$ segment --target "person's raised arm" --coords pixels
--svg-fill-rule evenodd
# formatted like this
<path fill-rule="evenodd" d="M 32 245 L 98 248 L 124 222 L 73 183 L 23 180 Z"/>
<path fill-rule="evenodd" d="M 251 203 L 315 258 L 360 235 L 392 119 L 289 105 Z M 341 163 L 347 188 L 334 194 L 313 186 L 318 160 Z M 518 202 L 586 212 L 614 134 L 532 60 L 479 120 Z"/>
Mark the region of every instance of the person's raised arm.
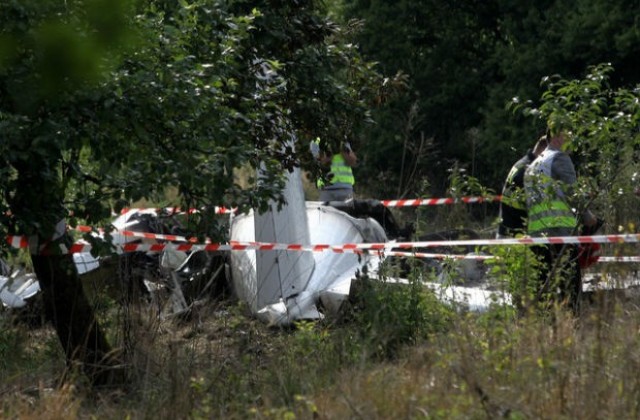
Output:
<path fill-rule="evenodd" d="M 357 165 L 357 157 L 356 155 L 353 151 L 349 143 L 348 142 L 344 144 L 341 152 L 346 164 L 351 167 L 353 167 Z"/>

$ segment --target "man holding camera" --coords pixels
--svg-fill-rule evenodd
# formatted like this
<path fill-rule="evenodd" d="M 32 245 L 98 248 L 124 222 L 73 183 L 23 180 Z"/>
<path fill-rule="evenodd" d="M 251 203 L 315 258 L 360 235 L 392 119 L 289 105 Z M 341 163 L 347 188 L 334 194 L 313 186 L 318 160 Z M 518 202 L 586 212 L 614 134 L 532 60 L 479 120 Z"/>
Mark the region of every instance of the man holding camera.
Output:
<path fill-rule="evenodd" d="M 320 201 L 326 202 L 333 201 L 345 201 L 354 198 L 354 188 L 355 180 L 352 169 L 357 165 L 357 156 L 353 151 L 349 142 L 342 142 L 340 153 L 333 153 L 330 151 L 322 151 L 320 148 L 320 140 L 319 138 L 311 143 L 311 152 L 321 165 L 329 168 L 329 172 L 324 176 L 317 180 L 317 185 L 320 190 Z"/>

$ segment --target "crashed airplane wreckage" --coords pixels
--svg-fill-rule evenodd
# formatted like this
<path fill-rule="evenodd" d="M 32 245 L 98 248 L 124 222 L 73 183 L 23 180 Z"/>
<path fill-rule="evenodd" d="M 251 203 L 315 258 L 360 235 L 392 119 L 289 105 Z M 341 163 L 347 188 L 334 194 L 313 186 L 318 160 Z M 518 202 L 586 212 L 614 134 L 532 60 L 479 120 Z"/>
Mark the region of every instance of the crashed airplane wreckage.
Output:
<path fill-rule="evenodd" d="M 162 304 L 161 312 L 165 314 L 178 314 L 188 309 L 189 304 L 208 293 L 213 295 L 218 294 L 216 287 L 223 283 L 225 257 L 219 253 L 213 253 L 202 251 L 185 252 L 173 249 L 167 249 L 162 252 L 122 252 L 123 246 L 134 243 L 157 243 L 154 239 L 141 239 L 123 234 L 123 232 L 139 232 L 143 234 L 176 234 L 169 229 L 175 228 L 174 214 L 159 213 L 154 209 L 133 209 L 123 213 L 112 222 L 114 230 L 111 234 L 111 242 L 119 253 L 111 256 L 95 257 L 89 252 L 73 253 L 73 259 L 77 271 L 86 288 L 96 289 L 102 292 L 120 290 L 119 296 L 143 294 L 151 298 L 151 302 Z M 24 268 L 12 269 L 4 260 L 0 259 L 0 300 L 2 307 L 16 309 L 33 307 L 41 289 L 35 274 L 27 272 Z"/>
<path fill-rule="evenodd" d="M 401 257 L 371 253 L 288 251 L 281 250 L 201 251 L 184 252 L 169 247 L 161 252 L 124 252 L 117 257 L 95 258 L 88 252 L 73 254 L 79 276 L 84 278 L 99 269 L 125 262 L 130 271 L 120 274 L 121 287 L 130 289 L 136 284 L 158 303 L 161 317 L 185 313 L 191 306 L 207 297 L 217 297 L 231 292 L 241 301 L 246 302 L 254 315 L 272 325 L 286 325 L 301 319 L 320 319 L 326 314 L 336 314 L 352 292 L 352 282 L 363 273 L 371 279 L 382 277 L 388 282 L 407 283 L 407 279 L 382 276 L 379 271 L 382 264 L 396 257 L 401 268 L 410 252 Z M 291 173 L 285 194 L 287 204 L 279 209 L 274 203 L 265 214 L 231 214 L 229 229 L 231 241 L 305 245 L 332 244 L 390 243 L 411 240 L 412 227 L 399 228 L 388 208 L 376 200 L 354 200 L 346 202 L 305 202 L 299 174 Z M 483 261 L 470 256 L 453 265 L 457 275 L 443 268 L 448 264 L 441 260 L 425 259 L 423 263 L 428 280 L 423 281 L 441 300 L 472 311 L 485 311 L 493 304 L 510 304 L 510 296 L 503 291 L 490 289 Z M 157 243 L 152 234 L 178 234 L 179 224 L 172 223 L 175 214 L 159 212 L 154 209 L 132 209 L 114 219 L 113 244 L 121 246 L 131 242 Z M 41 290 L 34 274 L 19 270 L 13 272 L 0 259 L 0 299 L 4 307 L 15 308 L 28 307 Z M 420 242 L 480 238 L 473 230 L 462 229 L 429 234 L 418 238 Z M 620 282 L 603 286 L 607 289 L 638 287 L 637 283 Z M 118 275 L 107 275 L 107 280 L 117 284 Z M 140 232 L 142 237 L 124 235 L 125 231 Z M 585 291 L 596 289 L 585 281 Z M 466 254 L 473 254 L 473 249 L 465 248 Z M 450 248 L 436 250 L 446 254 Z"/>
<path fill-rule="evenodd" d="M 337 253 L 330 251 L 318 252 L 246 250 L 230 252 L 231 277 L 234 291 L 239 299 L 248 303 L 253 313 L 260 319 L 272 325 L 286 325 L 301 319 L 321 319 L 325 313 L 338 314 L 340 308 L 349 298 L 353 281 L 362 273 L 373 279 L 380 276 L 379 269 L 385 260 L 393 257 L 375 254 Z M 266 242 L 283 243 L 282 238 L 266 241 L 264 229 L 270 234 L 277 231 L 281 236 L 294 226 L 308 226 L 309 238 L 303 242 L 300 237 L 294 237 L 293 243 L 305 245 L 313 244 L 380 243 L 388 241 L 385 231 L 377 220 L 371 217 L 357 218 L 342 210 L 351 203 L 335 203 L 305 202 L 304 217 L 282 219 L 282 223 L 269 219 L 267 223 L 259 222 L 253 225 L 265 215 L 244 214 L 234 217 L 231 226 L 231 240 L 241 242 Z M 431 288 L 442 300 L 461 305 L 472 311 L 485 311 L 493 303 L 510 302 L 509 297 L 502 293 L 490 290 L 478 282 L 484 275 L 484 266 L 470 259 L 468 264 L 461 264 L 461 275 L 474 281 L 472 286 L 447 284 L 447 276 L 438 263 L 429 265 L 438 275 L 439 282 L 425 282 L 425 287 Z M 385 276 L 385 282 L 409 283 L 405 278 L 389 278 Z M 301 235 L 294 229 L 293 235 Z"/>
<path fill-rule="evenodd" d="M 230 252 L 231 279 L 234 291 L 238 298 L 248 303 L 253 313 L 259 318 L 272 325 L 285 325 L 301 319 L 319 319 L 326 313 L 337 313 L 342 304 L 349 298 L 352 282 L 359 274 L 365 273 L 371 278 L 377 277 L 385 255 L 325 252 L 308 252 L 277 250 L 265 251 L 246 250 Z M 376 200 L 354 200 L 346 202 L 305 202 L 299 173 L 295 171 L 288 175 L 289 179 L 284 193 L 287 204 L 278 211 L 274 203 L 270 211 L 259 215 L 252 213 L 232 216 L 230 228 L 231 241 L 309 245 L 313 244 L 380 243 L 398 239 L 408 239 L 412 231 L 411 227 L 400 229 L 388 209 Z M 509 302 L 509 298 L 502 293 L 491 291 L 482 286 L 470 287 L 447 285 L 435 282 L 424 284 L 433 289 L 443 300 L 465 304 L 470 310 L 486 310 L 491 303 Z M 484 269 L 474 263 L 464 273 L 476 278 L 484 276 Z M 407 282 L 402 279 L 386 279 L 385 281 Z"/>
<path fill-rule="evenodd" d="M 161 252 L 144 252 L 120 253 L 118 265 L 125 259 L 129 269 L 127 282 L 137 284 L 157 302 L 160 294 L 165 301 L 161 310 L 163 316 L 184 313 L 195 302 L 206 296 L 216 296 L 229 291 L 240 300 L 246 302 L 254 315 L 271 325 L 286 325 L 300 319 L 320 319 L 326 314 L 336 314 L 350 295 L 352 283 L 361 273 L 376 279 L 381 264 L 390 257 L 374 254 L 265 250 L 221 251 L 213 253 L 204 251 L 186 252 L 168 249 Z M 287 204 L 278 211 L 273 203 L 271 210 L 263 214 L 232 214 L 230 221 L 230 241 L 309 245 L 313 244 L 380 243 L 396 240 L 411 240 L 412 226 L 400 228 L 389 210 L 376 200 L 355 200 L 347 202 L 305 202 L 299 174 L 293 172 L 290 177 L 285 194 Z M 154 239 L 136 237 L 119 233 L 125 231 L 162 234 L 174 233 L 170 214 L 160 214 L 154 209 L 132 209 L 114 219 L 113 245 L 120 246 L 136 242 L 155 243 Z M 448 281 L 426 283 L 444 300 L 465 305 L 469 310 L 484 311 L 491 303 L 503 301 L 503 297 L 474 282 L 474 287 L 444 284 Z M 10 274 L 7 267 L 0 275 L 0 297 L 5 307 L 23 307 L 40 291 L 35 276 L 21 271 Z M 86 278 L 94 271 L 113 264 L 113 257 L 94 257 L 88 252 L 74 254 L 75 265 L 81 278 Z M 474 260 L 464 267 L 462 276 L 476 280 L 484 275 L 483 267 Z M 445 235 L 433 234 L 425 240 L 458 239 L 449 232 Z M 440 262 L 431 261 L 429 266 L 444 274 Z M 385 281 L 407 282 L 405 279 L 386 279 Z M 475 235 L 473 231 L 464 231 L 464 236 Z"/>
<path fill-rule="evenodd" d="M 195 302 L 206 296 L 216 296 L 229 289 L 239 300 L 246 302 L 254 315 L 272 325 L 286 325 L 301 319 L 318 319 L 329 313 L 336 314 L 350 295 L 352 282 L 360 273 L 376 279 L 382 262 L 392 257 L 374 254 L 325 252 L 244 250 L 212 253 L 204 251 L 186 252 L 168 249 L 161 252 L 145 252 L 121 253 L 119 259 L 127 259 L 129 283 L 138 283 L 149 296 L 169 298 L 161 312 L 165 315 L 184 313 Z M 354 200 L 347 202 L 305 202 L 299 173 L 295 170 L 289 177 L 285 194 L 287 204 L 278 210 L 274 202 L 270 211 L 263 214 L 232 214 L 230 220 L 230 241 L 309 245 L 313 244 L 380 243 L 396 240 L 411 240 L 412 226 L 400 228 L 389 210 L 376 200 Z M 443 300 L 463 305 L 473 311 L 486 310 L 491 303 L 508 301 L 508 296 L 489 290 L 477 281 L 484 276 L 484 267 L 476 261 L 469 260 L 462 264 L 462 277 L 473 280 L 473 286 L 451 285 L 449 281 L 427 283 Z M 114 219 L 113 245 L 120 246 L 136 242 L 156 242 L 150 238 L 139 238 L 118 233 L 125 231 L 162 234 L 175 233 L 170 214 L 160 214 L 154 209 L 132 209 Z M 0 297 L 5 307 L 22 307 L 40 291 L 34 274 L 18 272 L 11 274 L 6 267 L 0 275 Z M 111 257 L 94 257 L 88 252 L 74 254 L 74 260 L 79 274 L 83 279 L 96 270 L 114 264 Z M 430 235 L 420 240 L 455 239 L 460 235 L 475 237 L 473 230 Z M 440 262 L 429 261 L 429 267 L 446 277 Z M 406 279 L 385 279 L 405 283 Z"/>
<path fill-rule="evenodd" d="M 11 270 L 4 260 L 0 260 L 0 300 L 5 307 L 14 308 L 22 308 L 26 306 L 31 298 L 33 298 L 40 290 L 39 284 L 34 273 L 28 273 L 23 269 Z"/>

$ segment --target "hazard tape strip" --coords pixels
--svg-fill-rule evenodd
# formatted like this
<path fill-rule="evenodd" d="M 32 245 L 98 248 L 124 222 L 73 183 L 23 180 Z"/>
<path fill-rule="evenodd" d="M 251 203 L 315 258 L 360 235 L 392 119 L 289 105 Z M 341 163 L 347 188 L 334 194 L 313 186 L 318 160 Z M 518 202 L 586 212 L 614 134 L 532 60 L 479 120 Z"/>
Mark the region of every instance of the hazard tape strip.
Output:
<path fill-rule="evenodd" d="M 28 248 L 29 244 L 28 238 L 25 236 L 9 236 L 8 235 L 7 240 L 8 243 L 11 247 L 20 249 L 23 248 Z"/>
<path fill-rule="evenodd" d="M 448 259 L 461 260 L 486 260 L 499 259 L 500 257 L 489 255 L 465 254 L 467 255 L 447 254 L 439 254 L 415 252 L 394 252 L 396 251 L 384 252 L 380 251 L 375 254 L 382 256 L 412 257 L 419 258 L 444 260 Z M 599 256 L 596 262 L 640 262 L 640 256 Z"/>
<path fill-rule="evenodd" d="M 121 215 L 125 214 L 129 212 L 149 210 L 154 210 L 157 212 L 164 211 L 170 214 L 179 214 L 183 213 L 190 214 L 198 213 L 201 211 L 198 209 L 192 208 L 184 210 L 179 207 L 167 207 L 163 208 L 123 208 L 121 211 Z M 230 208 L 223 206 L 215 206 L 214 209 L 215 214 L 229 214 L 237 212 L 237 208 Z"/>
<path fill-rule="evenodd" d="M 640 256 L 602 256 L 598 257 L 597 262 L 640 262 Z"/>
<path fill-rule="evenodd" d="M 403 258 L 411 257 L 427 259 L 433 259 L 444 260 L 448 259 L 459 260 L 484 260 L 497 259 L 498 257 L 487 255 L 468 254 L 466 255 L 451 254 L 433 253 L 411 252 L 387 251 L 389 252 L 381 251 L 368 252 L 379 256 L 394 257 L 405 257 Z"/>
<path fill-rule="evenodd" d="M 395 248 L 408 249 L 447 246 L 467 246 L 510 245 L 563 244 L 621 243 L 635 243 L 640 242 L 640 234 L 620 234 L 614 235 L 569 236 L 565 237 L 535 237 L 491 239 L 453 240 L 410 242 L 398 242 L 351 244 L 340 245 L 346 248 L 371 249 L 384 249 L 389 250 Z M 196 243 L 196 238 L 188 238 L 183 236 L 119 230 L 113 232 L 124 236 L 154 240 L 161 240 L 175 242 L 183 242 Z M 290 247 L 298 249 L 304 245 L 294 244 L 262 244 L 271 245 L 286 250 Z M 80 227 L 80 231 L 90 231 L 90 227 Z M 212 240 L 206 239 L 204 244 L 211 244 Z M 319 245 L 325 247 L 336 247 L 336 245 Z"/>
<path fill-rule="evenodd" d="M 320 245 L 311 245 L 307 246 L 250 242 L 239 242 L 233 241 L 228 244 L 202 244 L 184 243 L 180 244 L 162 243 L 147 244 L 135 243 L 124 244 L 117 247 L 123 252 L 161 252 L 167 250 L 174 250 L 186 252 L 193 251 L 236 251 L 259 250 L 278 250 L 319 252 L 330 251 L 338 253 L 371 254 L 382 256 L 412 257 L 444 260 L 448 259 L 461 260 L 488 260 L 498 258 L 494 256 L 470 254 L 465 255 L 413 252 L 406 252 L 378 249 L 380 245 L 389 245 L 393 248 L 393 244 L 359 244 L 363 245 L 372 245 L 370 249 L 363 249 L 354 244 L 346 244 L 342 246 Z M 640 256 L 600 256 L 596 262 L 640 262 Z M 89 252 L 92 248 L 90 244 L 82 243 L 77 243 L 72 245 L 70 249 L 62 249 L 63 252 L 72 254 L 76 253 Z M 7 239 L 9 244 L 16 248 L 27 248 L 29 244 L 25 237 L 14 236 Z M 637 235 L 623 235 L 627 236 L 636 236 L 637 242 Z M 450 243 L 461 241 L 446 241 Z M 141 232 L 131 232 L 137 234 Z M 403 246 L 408 245 L 403 242 Z"/>
<path fill-rule="evenodd" d="M 167 248 L 174 248 L 182 250 L 196 250 L 200 249 L 217 251 L 226 250 L 246 250 L 250 249 L 263 250 L 307 251 L 318 252 L 329 250 L 340 253 L 345 252 L 386 251 L 447 246 L 452 247 L 461 246 L 520 245 L 569 244 L 618 243 L 640 243 L 640 234 L 625 234 L 623 235 L 605 235 L 561 237 L 512 238 L 494 239 L 454 240 L 411 242 L 398 242 L 376 243 L 319 244 L 313 245 L 268 243 L 252 242 L 233 242 L 229 244 L 216 244 L 212 243 L 198 244 L 193 243 L 177 244 L 151 244 L 130 243 L 122 245 L 125 252 L 136 251 L 160 251 Z M 8 236 L 7 240 L 10 245 L 15 247 L 24 248 L 29 243 L 22 237 Z M 147 234 L 138 232 L 118 231 L 118 233 L 131 236 L 143 235 L 158 236 L 155 234 Z M 83 249 L 89 245 L 79 244 Z"/>
<path fill-rule="evenodd" d="M 381 200 L 380 202 L 386 207 L 404 207 L 423 206 L 446 205 L 450 205 L 458 203 L 465 203 L 467 204 L 489 202 L 497 202 L 502 200 L 502 195 L 495 196 L 472 196 L 456 198 L 423 198 L 395 200 Z M 121 215 L 131 211 L 155 210 L 157 212 L 163 210 L 170 214 L 181 213 L 193 214 L 200 211 L 193 208 L 185 210 L 178 207 L 166 207 L 153 209 L 143 208 L 122 208 Z M 216 206 L 214 210 L 216 214 L 231 214 L 236 212 L 238 208 L 231 208 L 223 206 Z"/>
<path fill-rule="evenodd" d="M 158 241 L 182 242 L 193 243 L 197 243 L 199 238 L 167 234 L 161 234 L 142 232 L 123 230 L 115 230 L 110 233 L 113 235 L 119 235 L 127 237 L 146 239 Z M 28 238 L 24 236 L 8 236 L 7 241 L 13 248 L 26 248 L 28 245 Z M 79 225 L 70 229 L 73 230 L 84 233 L 89 233 L 94 232 L 103 233 L 104 229 L 94 229 L 89 226 Z M 204 243 L 209 244 L 213 242 L 209 239 L 205 239 Z"/>
<path fill-rule="evenodd" d="M 123 230 L 115 230 L 110 234 L 115 235 L 121 235 L 127 237 L 146 239 L 161 241 L 180 242 L 197 243 L 198 239 L 195 237 L 190 237 L 168 234 L 161 234 L 142 232 Z M 89 226 L 77 226 L 72 230 L 88 233 L 93 232 L 93 229 Z M 212 240 L 206 239 L 204 243 L 208 245 Z M 102 229 L 98 229 L 97 232 L 102 232 Z"/>
<path fill-rule="evenodd" d="M 171 250 L 187 252 L 194 251 L 207 251 L 211 252 L 220 251 L 274 250 L 300 251 L 321 252 L 329 250 L 339 253 L 354 253 L 361 254 L 366 252 L 358 248 L 346 249 L 341 249 L 341 247 L 333 247 L 326 245 L 313 245 L 307 246 L 276 244 L 248 242 L 249 243 L 234 242 L 223 244 L 218 243 L 214 244 L 172 243 L 127 243 L 115 246 L 123 252 L 159 252 Z M 69 250 L 63 250 L 63 252 L 74 253 L 89 252 L 92 248 L 90 244 L 82 243 L 74 243 Z"/>
<path fill-rule="evenodd" d="M 416 206 L 449 205 L 459 203 L 466 203 L 468 204 L 473 203 L 492 202 L 501 201 L 502 196 L 498 195 L 499 196 L 490 196 L 486 197 L 480 196 L 475 196 L 455 198 L 434 198 L 416 199 L 394 200 L 381 200 L 382 204 L 387 207 L 409 207 Z"/>

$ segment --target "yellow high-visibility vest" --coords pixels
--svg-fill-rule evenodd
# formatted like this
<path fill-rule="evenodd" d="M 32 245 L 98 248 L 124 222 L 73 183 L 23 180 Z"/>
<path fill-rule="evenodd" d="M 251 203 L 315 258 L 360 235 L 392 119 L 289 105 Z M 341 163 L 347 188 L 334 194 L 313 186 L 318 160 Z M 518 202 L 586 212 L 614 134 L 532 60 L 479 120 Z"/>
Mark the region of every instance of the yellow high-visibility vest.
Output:
<path fill-rule="evenodd" d="M 353 185 L 355 184 L 355 180 L 352 169 L 349 165 L 347 165 L 344 158 L 341 153 L 333 154 L 330 168 L 330 172 L 333 176 L 328 181 L 329 185 L 339 183 Z M 325 184 L 323 179 L 318 179 L 317 184 L 318 188 L 322 188 Z M 315 142 L 319 143 L 320 139 L 316 139 Z"/>
<path fill-rule="evenodd" d="M 532 236 L 538 236 L 548 230 L 561 228 L 572 232 L 577 226 L 577 219 L 568 202 L 565 194 L 560 185 L 555 185 L 551 175 L 552 162 L 555 156 L 560 151 L 547 149 L 528 167 L 525 179 L 525 189 L 527 198 L 528 216 L 528 234 Z"/>

